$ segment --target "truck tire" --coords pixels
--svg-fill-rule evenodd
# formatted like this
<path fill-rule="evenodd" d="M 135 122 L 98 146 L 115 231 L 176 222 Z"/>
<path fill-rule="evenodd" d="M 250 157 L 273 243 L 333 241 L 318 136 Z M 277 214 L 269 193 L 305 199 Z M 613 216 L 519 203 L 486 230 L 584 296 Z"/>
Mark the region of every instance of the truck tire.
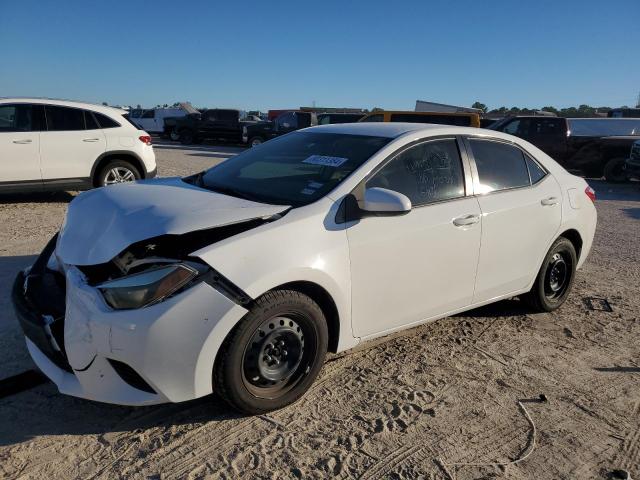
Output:
<path fill-rule="evenodd" d="M 180 140 L 180 136 L 176 130 L 174 129 L 173 128 L 169 134 L 169 138 L 173 141 L 178 141 Z"/>
<path fill-rule="evenodd" d="M 194 136 L 193 132 L 189 129 L 184 129 L 179 132 L 179 135 L 180 143 L 184 145 L 189 145 L 193 143 L 194 143 Z"/>
<path fill-rule="evenodd" d="M 625 182 L 628 179 L 624 171 L 625 159 L 620 157 L 608 160 L 604 168 L 604 174 L 605 180 L 610 182 L 617 183 Z"/>
<path fill-rule="evenodd" d="M 254 147 L 259 145 L 263 143 L 264 142 L 263 138 L 259 136 L 255 136 L 250 139 L 249 142 L 248 141 L 250 147 Z"/>

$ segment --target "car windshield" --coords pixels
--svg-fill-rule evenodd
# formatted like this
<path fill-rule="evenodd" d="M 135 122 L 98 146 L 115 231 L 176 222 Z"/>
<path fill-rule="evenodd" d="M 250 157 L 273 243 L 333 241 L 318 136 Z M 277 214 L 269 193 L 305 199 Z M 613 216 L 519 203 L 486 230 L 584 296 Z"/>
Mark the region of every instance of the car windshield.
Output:
<path fill-rule="evenodd" d="M 328 193 L 373 155 L 389 142 L 391 138 L 370 136 L 329 133 L 294 132 L 250 149 L 204 172 L 195 179 L 199 186 L 211 190 L 263 203 L 300 206 L 314 202 Z"/>

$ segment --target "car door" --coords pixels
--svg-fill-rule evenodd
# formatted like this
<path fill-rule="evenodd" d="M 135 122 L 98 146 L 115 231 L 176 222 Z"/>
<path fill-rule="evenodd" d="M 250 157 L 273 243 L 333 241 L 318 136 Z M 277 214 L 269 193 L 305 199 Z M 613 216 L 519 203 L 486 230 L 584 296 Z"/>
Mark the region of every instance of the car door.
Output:
<path fill-rule="evenodd" d="M 200 123 L 199 132 L 204 138 L 214 138 L 218 137 L 219 133 L 219 117 L 218 119 L 219 110 L 211 109 L 204 112 L 202 119 Z"/>
<path fill-rule="evenodd" d="M 64 179 L 74 183 L 88 180 L 95 161 L 106 150 L 106 142 L 105 137 L 91 113 L 87 111 L 88 117 L 86 122 L 84 109 L 50 105 L 45 105 L 45 111 L 47 130 L 41 133 L 41 165 L 43 182 L 54 181 Z"/>
<path fill-rule="evenodd" d="M 566 131 L 564 127 L 564 119 L 540 117 L 531 120 L 531 125 L 530 134 L 528 140 L 556 160 L 560 160 L 565 156 L 566 144 Z"/>
<path fill-rule="evenodd" d="M 42 116 L 42 107 L 38 105 L 22 104 L 0 104 L 0 187 L 10 187 L 17 183 L 23 187 L 29 185 L 41 188 L 40 151 L 40 128 Z"/>
<path fill-rule="evenodd" d="M 480 211 L 477 199 L 466 194 L 472 186 L 466 159 L 462 157 L 455 138 L 443 138 L 412 145 L 396 155 L 356 189 L 354 195 L 361 201 L 365 188 L 378 187 L 394 190 L 406 195 L 412 201 L 412 209 L 407 215 L 393 216 L 374 216 L 363 218 L 347 227 L 352 285 L 352 320 L 354 336 L 365 337 L 382 333 L 463 308 L 472 301 L 481 234 Z"/>
<path fill-rule="evenodd" d="M 559 184 L 539 163 L 515 144 L 479 138 L 467 138 L 467 144 L 473 160 L 474 186 L 482 213 L 482 237 L 475 292 L 473 303 L 479 303 L 527 288 L 537 274 L 546 251 L 558 232 L 561 221 L 561 208 L 562 196 Z"/>

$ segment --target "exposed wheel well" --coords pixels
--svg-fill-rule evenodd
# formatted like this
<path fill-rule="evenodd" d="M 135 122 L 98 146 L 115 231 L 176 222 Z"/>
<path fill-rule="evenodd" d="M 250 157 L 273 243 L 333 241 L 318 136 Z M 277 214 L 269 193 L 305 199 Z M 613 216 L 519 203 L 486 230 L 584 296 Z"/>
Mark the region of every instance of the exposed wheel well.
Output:
<path fill-rule="evenodd" d="M 298 281 L 280 285 L 272 290 L 286 289 L 295 290 L 305 294 L 314 300 L 321 308 L 326 318 L 329 336 L 328 350 L 333 353 L 337 352 L 339 338 L 340 328 L 339 316 L 337 308 L 330 294 L 322 287 L 312 282 L 304 281 Z"/>
<path fill-rule="evenodd" d="M 115 160 L 122 160 L 127 161 L 137 168 L 139 172 L 143 179 L 146 177 L 146 170 L 144 166 L 140 160 L 136 156 L 125 153 L 114 153 L 106 155 L 100 159 L 93 169 L 92 178 L 91 180 L 94 187 L 98 187 L 98 176 L 105 165 Z"/>
<path fill-rule="evenodd" d="M 583 243 L 582 239 L 578 231 L 574 229 L 570 229 L 562 233 L 560 236 L 568 239 L 573 245 L 576 252 L 577 257 L 579 260 Z"/>

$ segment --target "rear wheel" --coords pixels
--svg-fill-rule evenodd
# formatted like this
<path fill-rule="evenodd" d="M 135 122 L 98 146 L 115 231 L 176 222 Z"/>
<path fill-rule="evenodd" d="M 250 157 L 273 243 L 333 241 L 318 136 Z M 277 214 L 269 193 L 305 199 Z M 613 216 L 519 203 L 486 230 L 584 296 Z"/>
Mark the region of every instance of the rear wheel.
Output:
<path fill-rule="evenodd" d="M 123 160 L 115 160 L 110 162 L 101 169 L 96 182 L 97 186 L 101 187 L 121 183 L 131 182 L 140 179 L 141 175 L 138 169 L 134 165 L 127 161 Z"/>
<path fill-rule="evenodd" d="M 573 244 L 566 238 L 560 236 L 554 243 L 547 254 L 531 291 L 522 296 L 523 300 L 536 310 L 540 311 L 549 312 L 559 308 L 565 301 L 573 285 L 577 263 L 577 255 Z"/>
<path fill-rule="evenodd" d="M 616 183 L 620 183 L 626 181 L 627 177 L 625 171 L 624 172 L 625 159 L 620 157 L 611 159 L 605 164 L 604 171 L 604 176 L 607 181 Z"/>
<path fill-rule="evenodd" d="M 255 304 L 225 341 L 218 355 L 214 369 L 214 390 L 235 409 L 251 414 L 258 414 L 281 408 L 297 400 L 307 391 L 320 371 L 327 351 L 328 335 L 326 320 L 320 307 L 309 297 L 297 291 L 277 290 L 267 293 L 256 300 Z"/>
<path fill-rule="evenodd" d="M 185 145 L 189 145 L 193 143 L 194 141 L 194 135 L 192 131 L 188 129 L 186 129 L 179 132 L 179 139 L 182 144 Z"/>

